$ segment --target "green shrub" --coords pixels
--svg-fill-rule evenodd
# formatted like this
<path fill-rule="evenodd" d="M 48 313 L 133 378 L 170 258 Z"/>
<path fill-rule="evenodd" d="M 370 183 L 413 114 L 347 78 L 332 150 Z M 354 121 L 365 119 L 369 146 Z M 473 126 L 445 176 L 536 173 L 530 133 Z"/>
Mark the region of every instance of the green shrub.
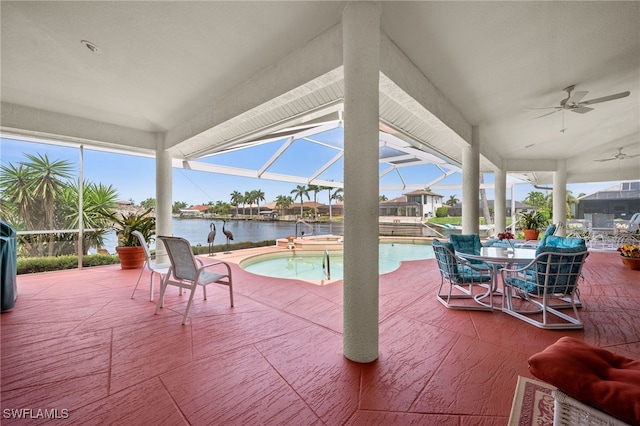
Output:
<path fill-rule="evenodd" d="M 78 265 L 78 258 L 74 255 L 64 255 L 66 256 L 46 257 L 38 257 L 18 258 L 17 265 L 17 275 L 23 274 L 61 270 L 76 269 Z M 83 256 L 82 267 L 87 267 L 108 265 L 120 263 L 118 255 L 110 255 L 97 254 Z M 256 247 L 272 246 L 276 244 L 275 240 L 266 240 L 258 242 L 242 242 L 231 244 L 227 247 L 226 244 L 217 245 L 213 246 L 213 252 L 223 252 L 229 250 L 238 250 Z M 208 246 L 193 246 L 194 254 L 208 254 Z"/>
<path fill-rule="evenodd" d="M 74 255 L 64 255 L 66 256 L 46 257 L 40 257 L 18 258 L 17 265 L 17 275 L 22 274 L 53 271 L 59 270 L 74 269 L 78 267 L 78 257 Z M 86 267 L 107 265 L 120 263 L 117 255 L 107 255 L 97 254 L 95 255 L 87 255 L 83 256 L 82 265 Z"/>
<path fill-rule="evenodd" d="M 436 217 L 446 217 L 448 213 L 449 206 L 441 206 L 436 209 Z"/>

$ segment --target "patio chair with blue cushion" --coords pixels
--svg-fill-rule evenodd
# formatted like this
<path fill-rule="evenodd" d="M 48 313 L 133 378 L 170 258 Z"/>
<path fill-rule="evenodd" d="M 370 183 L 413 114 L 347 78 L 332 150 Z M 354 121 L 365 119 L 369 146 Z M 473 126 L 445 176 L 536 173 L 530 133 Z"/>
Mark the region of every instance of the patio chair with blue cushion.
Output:
<path fill-rule="evenodd" d="M 453 247 L 453 251 L 463 253 L 475 255 L 480 255 L 481 253 L 482 244 L 478 234 L 450 234 L 449 240 Z M 491 269 L 488 265 L 481 260 L 469 259 L 468 262 L 482 269 Z"/>
<path fill-rule="evenodd" d="M 537 327 L 547 329 L 583 329 L 583 323 L 580 318 L 577 309 L 580 305 L 578 283 L 581 276 L 581 271 L 588 254 L 584 240 L 579 238 L 566 238 L 555 236 L 549 236 L 546 240 L 546 244 L 538 247 L 536 253 L 536 258 L 526 266 L 519 268 L 506 268 L 501 270 L 504 286 L 503 311 Z M 572 309 L 573 315 L 561 311 L 561 309 Z"/>
<path fill-rule="evenodd" d="M 182 324 L 184 325 L 188 316 L 197 287 L 202 285 L 205 301 L 206 299 L 206 286 L 210 284 L 219 284 L 229 287 L 230 306 L 233 307 L 233 298 L 232 275 L 231 269 L 228 263 L 220 261 L 206 265 L 199 259 L 194 256 L 190 243 L 185 238 L 160 236 L 158 238 L 164 243 L 171 262 L 171 266 L 161 285 L 160 295 L 155 310 L 155 314 L 158 314 L 159 310 L 163 305 L 163 301 L 166 289 L 169 284 L 190 291 L 189 298 L 183 317 Z M 215 271 L 207 271 L 211 268 L 215 268 Z"/>
<path fill-rule="evenodd" d="M 491 299 L 493 296 L 490 290 L 491 286 L 492 278 L 490 269 L 481 268 L 455 256 L 453 245 L 449 242 L 442 242 L 434 238 L 432 244 L 435 256 L 441 275 L 441 283 L 438 290 L 437 299 L 446 307 L 450 309 L 479 310 L 492 310 L 492 299 L 488 305 L 477 303 L 477 298 L 486 295 Z M 480 293 L 474 293 L 474 288 L 480 286 L 486 291 Z M 466 299 L 467 303 L 462 302 L 457 304 L 453 304 L 453 300 Z"/>

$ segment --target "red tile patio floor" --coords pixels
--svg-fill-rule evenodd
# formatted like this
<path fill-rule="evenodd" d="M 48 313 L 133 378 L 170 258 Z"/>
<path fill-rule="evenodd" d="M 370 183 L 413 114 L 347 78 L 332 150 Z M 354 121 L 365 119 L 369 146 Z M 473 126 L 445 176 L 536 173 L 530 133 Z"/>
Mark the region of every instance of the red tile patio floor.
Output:
<path fill-rule="evenodd" d="M 302 282 L 261 277 L 244 271 L 234 264 L 235 307 L 229 308 L 227 288 L 211 288 L 206 302 L 198 292 L 186 326 L 180 324 L 186 297 L 171 289 L 165 299 L 165 308 L 156 316 L 148 295 L 148 274 L 132 301 L 130 294 L 139 272 L 112 266 L 18 276 L 19 295 L 14 310 L 1 315 L 1 398 L 4 418 L 7 409 L 57 409 L 69 418 L 41 423 L 149 425 L 161 424 L 304 425 L 392 425 L 409 424 L 440 425 L 506 425 L 518 375 L 529 377 L 527 358 L 567 334 L 635 359 L 640 359 L 640 272 L 624 269 L 617 253 L 591 252 L 584 270 L 585 281 L 581 282 L 583 330 L 567 331 L 541 330 L 498 311 L 490 312 L 452 311 L 443 307 L 434 297 L 440 279 L 435 260 L 405 262 L 397 271 L 380 277 L 380 319 L 379 360 L 368 364 L 353 363 L 342 355 L 342 282 L 319 286 Z M 2 424 L 38 424 L 33 420 L 25 421 L 3 418 Z"/>

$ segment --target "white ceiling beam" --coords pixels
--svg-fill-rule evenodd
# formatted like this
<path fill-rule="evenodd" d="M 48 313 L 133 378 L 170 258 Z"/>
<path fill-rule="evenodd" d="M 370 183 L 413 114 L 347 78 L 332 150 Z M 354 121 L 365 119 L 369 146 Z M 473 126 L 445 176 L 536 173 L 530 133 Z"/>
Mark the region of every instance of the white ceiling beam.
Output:
<path fill-rule="evenodd" d="M 344 152 L 342 151 L 341 151 L 329 161 L 326 163 L 319 169 L 313 174 L 309 177 L 309 182 L 312 182 L 321 174 L 334 164 L 344 156 Z"/>
<path fill-rule="evenodd" d="M 395 166 L 391 166 L 380 173 L 379 176 L 381 178 L 392 171 L 395 170 Z"/>
<path fill-rule="evenodd" d="M 272 157 L 259 169 L 257 174 L 260 178 L 272 164 L 289 148 L 294 141 L 294 137 L 289 137 L 289 139 L 285 141 Z"/>
<path fill-rule="evenodd" d="M 245 169 L 233 167 L 216 165 L 194 161 L 183 160 L 174 158 L 172 161 L 172 167 L 177 168 L 229 175 L 256 178 L 300 184 L 308 184 L 308 177 L 265 172 L 260 178 L 255 170 Z M 340 188 L 344 185 L 340 182 L 325 180 L 318 180 L 314 183 L 321 186 L 337 187 Z"/>

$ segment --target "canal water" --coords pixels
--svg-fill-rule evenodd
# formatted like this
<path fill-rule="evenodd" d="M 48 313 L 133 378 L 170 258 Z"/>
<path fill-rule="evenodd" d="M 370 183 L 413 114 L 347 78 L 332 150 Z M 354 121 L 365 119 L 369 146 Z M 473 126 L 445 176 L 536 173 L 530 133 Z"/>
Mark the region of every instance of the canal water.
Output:
<path fill-rule="evenodd" d="M 202 245 L 207 246 L 207 237 L 210 231 L 210 224 L 214 224 L 216 229 L 216 235 L 213 245 L 226 244 L 226 238 L 222 232 L 223 226 L 232 233 L 234 238 L 232 243 L 245 242 L 254 242 L 279 239 L 296 234 L 296 226 L 298 237 L 303 231 L 305 235 L 324 235 L 328 234 L 343 235 L 343 223 L 313 223 L 307 224 L 291 222 L 275 221 L 231 220 L 224 223 L 219 219 L 188 219 L 172 218 L 173 236 L 183 237 L 189 241 L 192 246 Z M 115 233 L 111 232 L 105 236 L 105 247 L 111 252 L 115 251 L 116 241 Z"/>

